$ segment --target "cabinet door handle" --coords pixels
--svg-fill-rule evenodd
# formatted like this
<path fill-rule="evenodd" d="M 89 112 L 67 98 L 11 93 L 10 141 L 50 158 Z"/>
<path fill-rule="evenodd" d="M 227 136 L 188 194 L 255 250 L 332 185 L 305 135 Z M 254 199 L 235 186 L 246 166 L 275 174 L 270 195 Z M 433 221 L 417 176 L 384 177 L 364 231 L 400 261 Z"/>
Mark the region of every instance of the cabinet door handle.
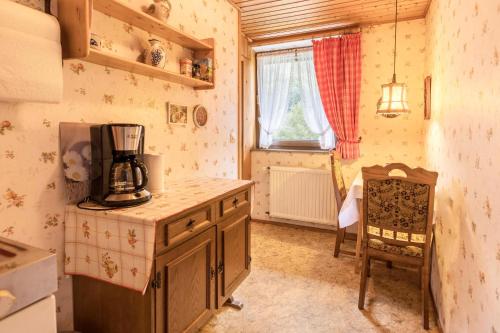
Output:
<path fill-rule="evenodd" d="M 161 277 L 161 272 L 157 272 L 156 275 L 156 277 L 152 280 L 151 284 L 153 289 L 160 289 L 161 287 L 161 281 L 162 275 Z"/>
<path fill-rule="evenodd" d="M 235 197 L 232 203 L 233 203 L 234 208 L 238 208 L 237 207 L 239 201 L 238 198 Z"/>
<path fill-rule="evenodd" d="M 224 266 L 222 262 L 219 262 L 218 269 L 218 273 L 221 274 L 222 274 L 224 270 Z"/>
<path fill-rule="evenodd" d="M 210 267 L 210 280 L 213 280 L 215 277 L 215 269 L 212 267 Z"/>
<path fill-rule="evenodd" d="M 195 227 L 193 226 L 196 221 L 197 220 L 191 219 L 190 218 L 187 224 L 186 223 L 186 228 L 194 229 L 193 228 Z"/>

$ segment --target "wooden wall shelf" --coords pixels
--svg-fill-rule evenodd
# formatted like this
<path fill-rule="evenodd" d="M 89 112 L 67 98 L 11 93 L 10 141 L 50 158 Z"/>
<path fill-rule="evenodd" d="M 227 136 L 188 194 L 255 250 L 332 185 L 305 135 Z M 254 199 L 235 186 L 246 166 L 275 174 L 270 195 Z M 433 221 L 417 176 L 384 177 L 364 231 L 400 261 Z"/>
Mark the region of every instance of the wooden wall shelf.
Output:
<path fill-rule="evenodd" d="M 148 76 L 175 83 L 177 83 L 192 87 L 196 89 L 210 89 L 214 87 L 212 83 L 189 77 L 176 73 L 135 61 L 132 61 L 126 58 L 118 56 L 112 53 L 90 49 L 89 56 L 81 60 L 113 68 L 127 71 L 133 73 Z"/>
<path fill-rule="evenodd" d="M 172 42 L 193 50 L 213 50 L 212 46 L 192 36 L 172 27 L 145 13 L 136 10 L 130 7 L 121 1 L 115 0 L 93 0 L 93 8 L 98 11 L 122 21 L 126 22 L 141 29 L 156 35 Z"/>
<path fill-rule="evenodd" d="M 107 52 L 91 49 L 89 44 L 91 27 L 92 13 L 94 9 L 143 30 L 194 51 L 194 58 L 211 58 L 215 65 L 215 50 L 213 38 L 201 40 L 172 27 L 153 17 L 130 7 L 122 0 L 58 0 L 59 19 L 62 30 L 63 59 L 79 59 L 97 64 L 127 71 L 137 74 L 144 75 L 175 83 L 182 84 L 200 90 L 211 89 L 215 88 L 215 68 L 213 75 L 213 83 L 181 75 L 177 73 L 158 68 L 135 61 Z"/>

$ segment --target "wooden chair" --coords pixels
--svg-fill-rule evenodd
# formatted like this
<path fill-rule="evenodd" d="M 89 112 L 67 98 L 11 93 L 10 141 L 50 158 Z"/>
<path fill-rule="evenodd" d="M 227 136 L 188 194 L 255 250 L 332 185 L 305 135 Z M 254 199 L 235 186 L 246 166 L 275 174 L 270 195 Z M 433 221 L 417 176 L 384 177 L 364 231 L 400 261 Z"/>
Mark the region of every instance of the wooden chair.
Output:
<path fill-rule="evenodd" d="M 331 167 L 333 184 L 334 188 L 336 204 L 337 208 L 339 212 L 345 199 L 347 195 L 347 192 L 344 181 L 341 168 L 341 158 L 339 153 L 333 148 L 330 152 Z M 355 255 L 355 253 L 351 251 L 341 250 L 340 247 L 341 243 L 344 242 L 345 238 L 346 228 L 340 228 L 338 223 L 334 252 L 334 257 L 338 257 L 340 252 L 352 255 Z"/>
<path fill-rule="evenodd" d="M 364 305 L 370 258 L 392 261 L 417 266 L 421 274 L 421 284 L 423 323 L 425 329 L 429 329 L 429 288 L 432 230 L 435 187 L 438 174 L 421 168 L 412 169 L 405 165 L 397 163 L 384 166 L 375 166 L 367 168 L 362 168 L 364 187 L 363 188 L 363 222 L 364 234 L 362 247 L 363 251 L 362 266 L 358 308 L 363 309 Z M 404 172 L 407 176 L 390 176 L 396 169 Z"/>

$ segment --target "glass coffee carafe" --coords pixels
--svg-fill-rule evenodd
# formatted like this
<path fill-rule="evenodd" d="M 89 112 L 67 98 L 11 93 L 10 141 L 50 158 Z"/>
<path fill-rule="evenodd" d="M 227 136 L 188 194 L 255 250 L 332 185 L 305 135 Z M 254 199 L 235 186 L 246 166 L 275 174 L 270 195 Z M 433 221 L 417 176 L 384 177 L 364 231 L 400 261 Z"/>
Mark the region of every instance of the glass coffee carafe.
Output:
<path fill-rule="evenodd" d="M 114 161 L 110 171 L 110 180 L 109 182 L 110 192 L 114 194 L 120 194 L 133 193 L 144 188 L 148 181 L 147 174 L 147 170 L 144 164 L 133 156 L 119 159 L 118 161 Z"/>

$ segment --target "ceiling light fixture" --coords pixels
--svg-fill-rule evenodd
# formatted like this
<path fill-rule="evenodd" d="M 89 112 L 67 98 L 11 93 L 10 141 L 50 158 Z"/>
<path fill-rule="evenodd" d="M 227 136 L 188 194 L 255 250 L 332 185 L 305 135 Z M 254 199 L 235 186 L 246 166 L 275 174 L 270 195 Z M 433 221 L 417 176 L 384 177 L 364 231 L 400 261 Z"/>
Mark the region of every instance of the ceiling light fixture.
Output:
<path fill-rule="evenodd" d="M 406 114 L 410 112 L 407 97 L 407 86 L 403 83 L 397 83 L 396 78 L 396 66 L 397 44 L 397 34 L 398 12 L 398 0 L 396 0 L 395 28 L 394 31 L 394 65 L 392 82 L 387 84 L 382 85 L 382 96 L 379 100 L 377 106 L 377 114 L 389 118 L 394 118 L 402 114 Z"/>

